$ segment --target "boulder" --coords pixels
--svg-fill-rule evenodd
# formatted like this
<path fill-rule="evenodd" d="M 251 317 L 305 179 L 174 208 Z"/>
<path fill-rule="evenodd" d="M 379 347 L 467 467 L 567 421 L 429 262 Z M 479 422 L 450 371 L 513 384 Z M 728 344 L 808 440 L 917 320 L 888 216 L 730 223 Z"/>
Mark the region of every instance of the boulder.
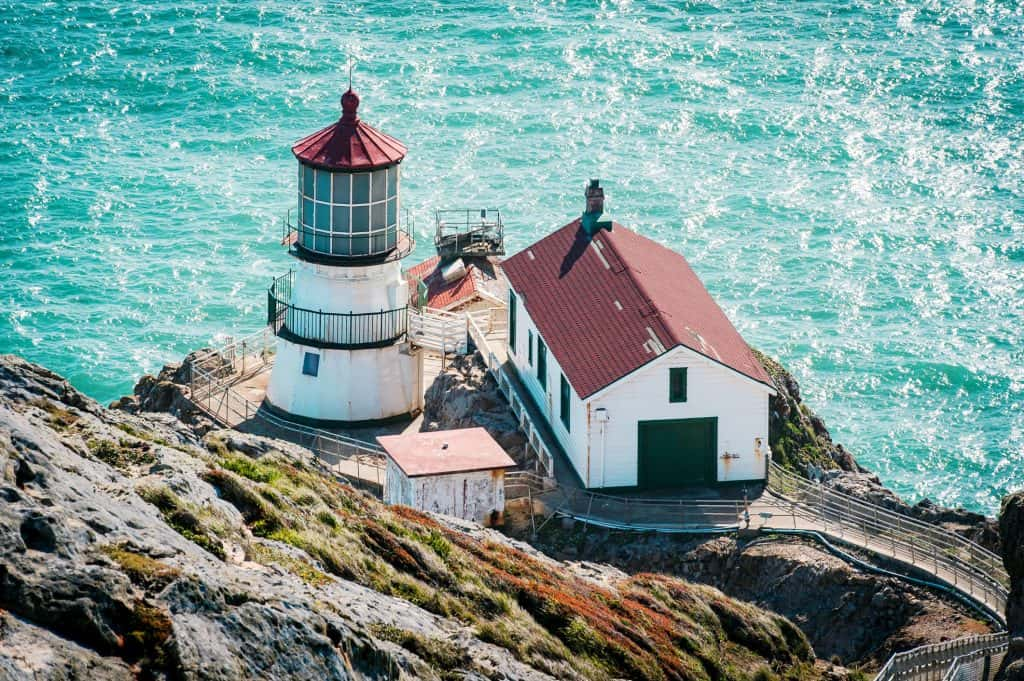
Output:
<path fill-rule="evenodd" d="M 1007 626 L 1011 639 L 1010 649 L 1000 670 L 997 681 L 1024 681 L 1024 490 L 1010 495 L 1003 500 L 999 522 L 1003 561 L 1010 578 L 1011 586 L 1006 612 Z"/>
<path fill-rule="evenodd" d="M 454 357 L 446 369 L 438 375 L 424 396 L 424 417 L 422 430 L 427 431 L 477 427 L 483 427 L 520 466 L 529 466 L 527 442 L 509 405 L 478 354 Z"/>

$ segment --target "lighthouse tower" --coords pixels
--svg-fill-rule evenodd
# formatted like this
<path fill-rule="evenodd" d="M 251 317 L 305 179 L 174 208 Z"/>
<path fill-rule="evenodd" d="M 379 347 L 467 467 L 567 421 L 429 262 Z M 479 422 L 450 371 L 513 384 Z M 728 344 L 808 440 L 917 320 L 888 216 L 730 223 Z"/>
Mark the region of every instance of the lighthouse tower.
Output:
<path fill-rule="evenodd" d="M 411 236 L 403 230 L 399 222 L 400 164 L 408 150 L 402 143 L 362 122 L 357 115 L 360 98 L 350 89 L 341 97 L 342 115 L 337 122 L 297 142 L 291 150 L 298 161 L 298 211 L 294 222 L 289 218 L 286 241 L 296 262 L 294 270 L 275 280 L 268 293 L 268 322 L 278 338 L 276 357 L 266 395 L 266 408 L 283 417 L 321 427 L 369 425 L 410 416 L 420 409 L 422 401 L 420 353 L 407 342 L 409 290 L 400 263 L 412 248 Z"/>

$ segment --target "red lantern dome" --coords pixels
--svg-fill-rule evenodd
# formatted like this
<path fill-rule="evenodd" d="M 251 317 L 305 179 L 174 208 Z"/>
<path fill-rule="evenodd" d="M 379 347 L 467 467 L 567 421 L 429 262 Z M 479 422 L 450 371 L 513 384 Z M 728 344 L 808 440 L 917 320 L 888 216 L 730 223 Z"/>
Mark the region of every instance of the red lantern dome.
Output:
<path fill-rule="evenodd" d="M 349 88 L 341 97 L 342 115 L 338 121 L 298 141 L 292 148 L 293 154 L 304 164 L 333 171 L 365 171 L 394 165 L 402 161 L 407 151 L 406 147 L 396 139 L 377 130 L 359 119 L 357 113 L 360 97 Z"/>

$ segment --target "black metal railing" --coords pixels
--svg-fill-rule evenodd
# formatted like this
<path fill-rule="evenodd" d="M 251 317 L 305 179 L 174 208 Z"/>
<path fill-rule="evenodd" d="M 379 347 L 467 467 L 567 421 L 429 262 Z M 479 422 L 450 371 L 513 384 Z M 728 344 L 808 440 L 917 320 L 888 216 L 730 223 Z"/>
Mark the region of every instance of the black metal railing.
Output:
<path fill-rule="evenodd" d="M 504 255 L 503 226 L 499 209 L 459 210 L 437 210 L 435 216 L 435 246 L 438 253 L 443 257 Z"/>
<path fill-rule="evenodd" d="M 364 313 L 333 313 L 297 307 L 290 303 L 293 273 L 289 273 L 275 279 L 268 291 L 268 323 L 276 336 L 295 342 L 328 349 L 363 349 L 389 346 L 405 337 L 408 327 L 408 307 L 404 306 L 388 310 Z"/>

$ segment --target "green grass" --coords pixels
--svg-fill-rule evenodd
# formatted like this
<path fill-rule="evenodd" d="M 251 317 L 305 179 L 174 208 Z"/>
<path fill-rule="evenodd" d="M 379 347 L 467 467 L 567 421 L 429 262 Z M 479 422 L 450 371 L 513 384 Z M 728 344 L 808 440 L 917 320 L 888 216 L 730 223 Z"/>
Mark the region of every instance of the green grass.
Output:
<path fill-rule="evenodd" d="M 132 466 L 153 464 L 157 459 L 152 450 L 152 445 L 145 441 L 138 440 L 134 441 L 122 438 L 117 442 L 106 439 L 91 439 L 86 443 L 93 457 L 111 466 L 123 471 L 129 470 Z"/>
<path fill-rule="evenodd" d="M 223 561 L 226 557 L 223 544 L 218 537 L 205 526 L 201 519 L 198 511 L 182 500 L 167 487 L 145 487 L 138 490 L 139 496 L 158 509 L 168 525 L 178 533 Z"/>
<path fill-rule="evenodd" d="M 79 421 L 79 417 L 74 413 L 57 405 L 49 400 L 42 398 L 36 398 L 28 402 L 32 405 L 41 409 L 47 413 L 47 421 L 50 426 L 59 431 L 64 431 L 69 429 Z"/>
<path fill-rule="evenodd" d="M 253 460 L 245 456 L 225 456 L 220 459 L 219 463 L 222 467 L 250 480 L 259 483 L 270 483 L 277 479 L 280 475 L 278 471 L 270 467 L 264 466 Z"/>
<path fill-rule="evenodd" d="M 628 678 L 644 680 L 749 681 L 768 669 L 780 679 L 814 679 L 812 651 L 801 633 L 783 618 L 730 599 L 719 592 L 660 575 L 635 575 L 607 587 L 576 577 L 567 567 L 536 558 L 505 544 L 454 531 L 423 514 L 405 507 L 388 507 L 276 452 L 251 460 L 215 448 L 204 479 L 216 487 L 219 497 L 237 508 L 251 533 L 263 538 L 248 551 L 251 560 L 280 566 L 308 584 L 322 584 L 333 576 L 355 582 L 471 628 L 480 639 L 505 648 L 520 662 L 556 676 L 596 679 Z M 411 651 L 443 675 L 468 666 L 458 653 L 438 642 L 388 628 L 379 635 Z"/>
<path fill-rule="evenodd" d="M 155 592 L 159 591 L 179 577 L 180 571 L 146 555 L 133 551 L 124 545 L 107 545 L 100 547 L 100 551 L 113 560 L 129 578 L 132 583 L 143 588 L 148 591 Z"/>

